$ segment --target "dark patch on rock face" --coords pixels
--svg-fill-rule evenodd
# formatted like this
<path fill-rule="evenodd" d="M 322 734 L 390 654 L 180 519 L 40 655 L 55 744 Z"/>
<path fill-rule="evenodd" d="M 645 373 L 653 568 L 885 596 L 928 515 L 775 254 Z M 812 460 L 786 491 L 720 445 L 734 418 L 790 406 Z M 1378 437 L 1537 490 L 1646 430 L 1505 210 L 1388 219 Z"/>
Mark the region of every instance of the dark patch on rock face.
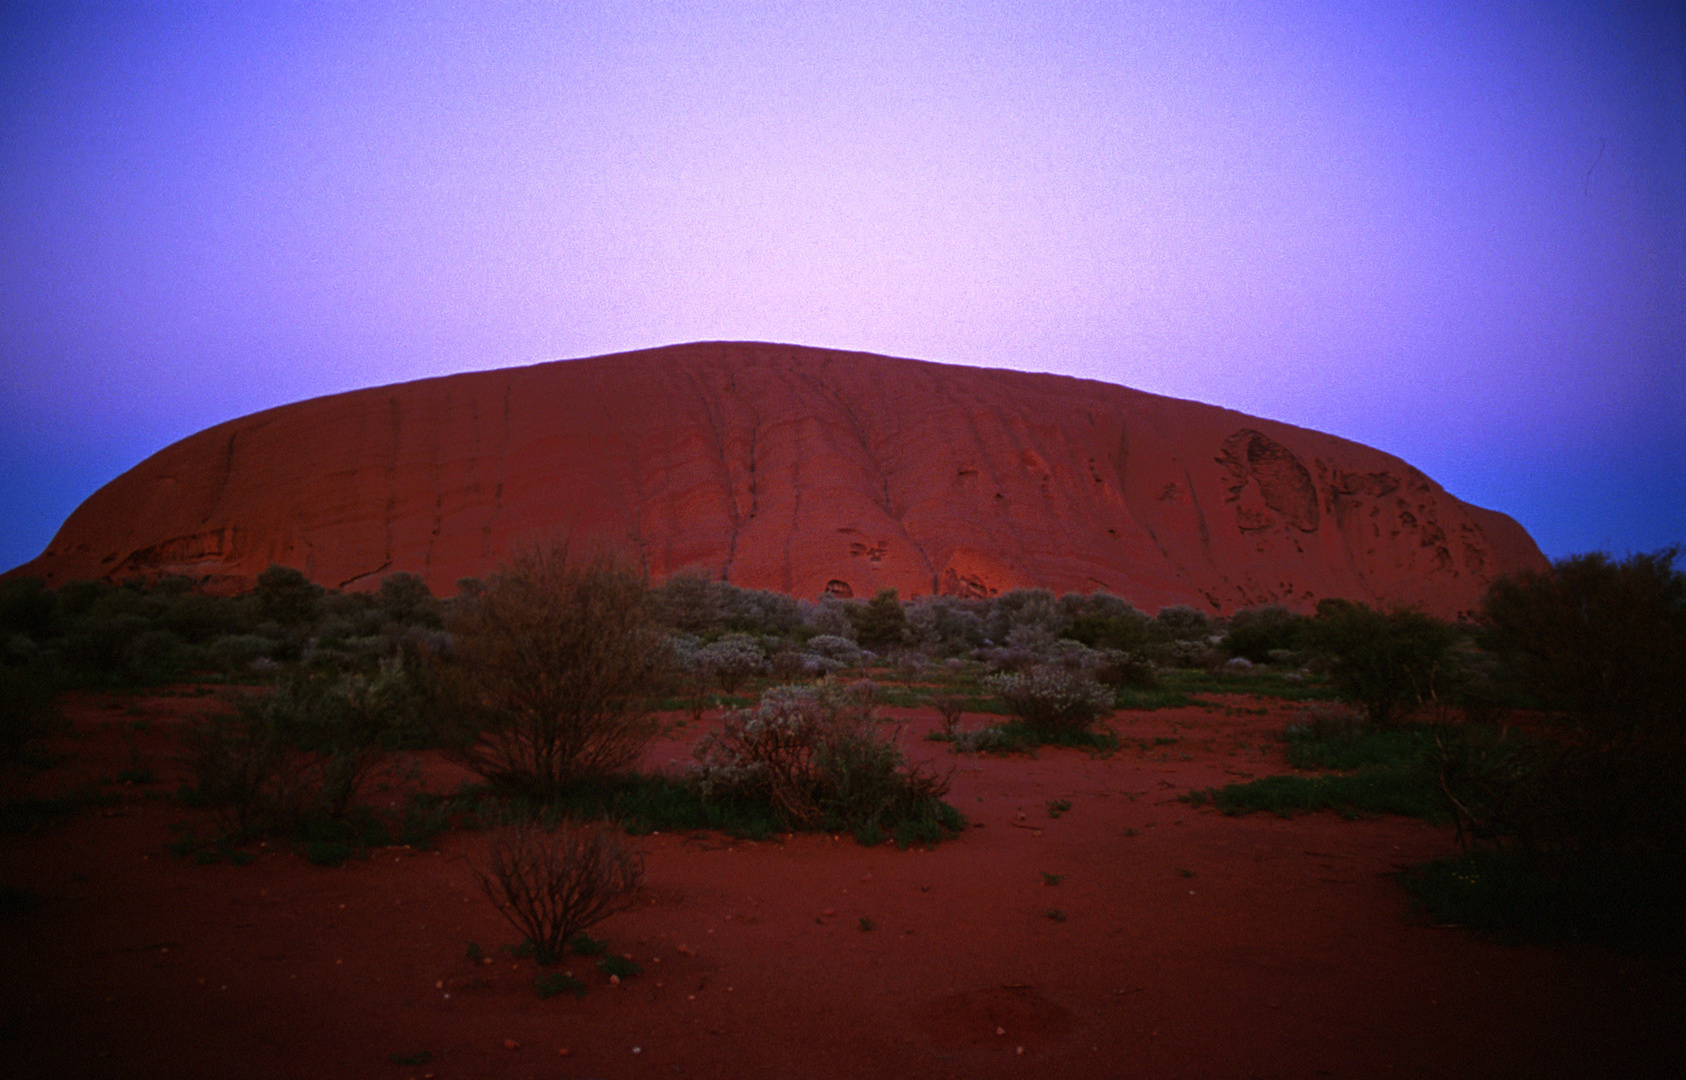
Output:
<path fill-rule="evenodd" d="M 1226 501 L 1235 503 L 1238 527 L 1244 532 L 1257 531 L 1281 522 L 1303 532 L 1316 532 L 1320 518 L 1317 488 L 1303 462 L 1288 448 L 1257 431 L 1243 428 L 1224 440 L 1218 460 L 1228 474 Z"/>

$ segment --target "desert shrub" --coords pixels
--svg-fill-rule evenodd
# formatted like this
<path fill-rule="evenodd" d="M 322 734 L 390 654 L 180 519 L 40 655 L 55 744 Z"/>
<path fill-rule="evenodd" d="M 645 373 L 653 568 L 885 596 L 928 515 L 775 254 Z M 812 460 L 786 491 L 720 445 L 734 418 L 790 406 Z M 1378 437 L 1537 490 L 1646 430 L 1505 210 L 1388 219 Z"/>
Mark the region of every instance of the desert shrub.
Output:
<path fill-rule="evenodd" d="M 939 656 L 957 656 L 981 645 L 986 636 L 983 621 L 977 611 L 978 602 L 943 596 L 931 596 L 913 602 L 906 608 L 909 636 L 920 647 Z"/>
<path fill-rule="evenodd" d="M 443 608 L 423 579 L 419 575 L 401 571 L 384 577 L 374 598 L 379 610 L 388 622 L 433 628 L 443 627 Z"/>
<path fill-rule="evenodd" d="M 724 624 L 728 610 L 719 588 L 723 583 L 695 572 L 683 571 L 671 576 L 656 589 L 652 598 L 659 616 L 664 624 L 687 634 L 698 635 Z"/>
<path fill-rule="evenodd" d="M 254 661 L 274 656 L 280 649 L 280 642 L 270 638 L 254 634 L 223 635 L 213 640 L 206 648 L 206 652 L 211 660 L 229 672 L 244 670 Z"/>
<path fill-rule="evenodd" d="M 262 617 L 286 628 L 311 623 L 316 615 L 318 601 L 324 591 L 297 569 L 273 564 L 257 576 L 256 593 Z"/>
<path fill-rule="evenodd" d="M 24 759 L 30 744 L 48 735 L 58 715 L 55 696 L 57 689 L 54 673 L 43 664 L 21 665 L 0 664 L 0 764 L 10 764 Z"/>
<path fill-rule="evenodd" d="M 184 642 L 201 646 L 221 635 L 237 632 L 240 624 L 239 606 L 231 597 L 215 597 L 193 592 L 173 594 L 157 625 L 173 633 Z"/>
<path fill-rule="evenodd" d="M 19 634 L 38 642 L 53 636 L 59 628 L 61 618 L 58 599 L 55 593 L 47 589 L 43 580 L 36 578 L 15 578 L 0 582 L 0 635 Z"/>
<path fill-rule="evenodd" d="M 1211 620 L 1200 610 L 1184 605 L 1172 605 L 1160 609 L 1154 618 L 1149 633 L 1156 640 L 1182 640 L 1187 641 L 1207 639 L 1212 633 Z"/>
<path fill-rule="evenodd" d="M 1441 783 L 1457 809 L 1460 837 L 1466 842 L 1467 892 L 1483 881 L 1494 887 L 1530 875 L 1568 899 L 1555 910 L 1567 920 L 1552 936 L 1665 937 L 1683 945 L 1677 914 L 1686 898 L 1686 795 L 1679 778 L 1686 769 L 1686 574 L 1675 568 L 1679 547 L 1616 561 L 1598 553 L 1560 560 L 1547 572 L 1519 574 L 1493 583 L 1481 613 L 1488 645 L 1515 669 L 1543 704 L 1560 712 L 1562 726 L 1541 739 L 1474 730 L 1448 731 L 1440 755 Z M 1510 910 L 1518 921 L 1532 916 L 1495 892 L 1492 911 Z M 1424 895 L 1445 899 L 1451 887 L 1441 874 L 1440 888 Z"/>
<path fill-rule="evenodd" d="M 1040 747 L 1054 746 L 1085 750 L 1092 754 L 1109 754 L 1118 748 L 1119 740 L 1110 732 L 1071 728 L 1057 729 L 1035 728 L 1019 720 L 996 723 L 969 730 L 957 730 L 953 739 L 954 753 L 1033 754 Z"/>
<path fill-rule="evenodd" d="M 988 640 L 997 643 L 1006 643 L 1015 629 L 1024 628 L 1025 640 L 1051 641 L 1064 635 L 1068 621 L 1056 597 L 1046 589 L 1016 589 L 992 598 L 983 616 Z"/>
<path fill-rule="evenodd" d="M 1318 614 L 1307 629 L 1309 644 L 1327 659 L 1330 679 L 1342 697 L 1361 705 L 1371 723 L 1382 727 L 1398 721 L 1412 709 L 1437 699 L 1449 672 L 1448 660 L 1457 635 L 1449 625 L 1412 608 L 1398 608 L 1388 612 L 1375 611 L 1363 604 L 1344 600 L 1324 600 L 1318 606 Z"/>
<path fill-rule="evenodd" d="M 705 800 L 769 804 L 788 828 L 890 829 L 904 819 L 929 815 L 948 789 L 946 781 L 919 767 L 907 768 L 892 738 L 881 737 L 872 708 L 871 685 L 859 683 L 847 687 L 824 683 L 814 686 L 779 686 L 763 692 L 758 707 L 730 714 L 720 730 L 705 737 L 695 749 L 694 779 Z"/>
<path fill-rule="evenodd" d="M 1042 732 L 1085 731 L 1096 721 L 1109 714 L 1113 706 L 1113 694 L 1098 684 L 1089 672 L 1051 665 L 1043 665 L 1026 672 L 1011 672 L 988 676 L 984 681 L 985 688 L 1002 701 L 1010 713 L 1020 719 L 1027 727 Z"/>
<path fill-rule="evenodd" d="M 1221 647 L 1230 657 L 1242 657 L 1256 664 L 1274 663 L 1273 653 L 1283 652 L 1291 656 L 1303 647 L 1309 619 L 1293 612 L 1280 604 L 1238 610 L 1230 619 Z"/>
<path fill-rule="evenodd" d="M 1213 670 L 1219 667 L 1224 659 L 1223 653 L 1205 639 L 1163 638 L 1148 645 L 1148 654 L 1154 662 L 1167 668 Z"/>
<path fill-rule="evenodd" d="M 744 589 L 694 570 L 686 570 L 673 575 L 655 589 L 653 599 L 658 619 L 665 625 L 682 632 L 700 635 L 725 630 L 742 633 L 789 637 L 803 624 L 803 611 L 798 601 L 784 594 L 762 590 Z"/>
<path fill-rule="evenodd" d="M 1283 732 L 1289 764 L 1299 770 L 1323 770 L 1314 775 L 1275 776 L 1190 793 L 1188 800 L 1197 805 L 1212 804 L 1229 816 L 1265 810 L 1282 816 L 1328 809 L 1350 818 L 1362 814 L 1396 814 L 1440 822 L 1449 815 L 1449 802 L 1436 782 L 1434 763 L 1440 727 L 1424 724 L 1375 727 L 1359 710 L 1328 703 L 1315 703 L 1301 710 L 1296 721 Z"/>
<path fill-rule="evenodd" d="M 1065 635 L 1092 648 L 1125 652 L 1139 652 L 1145 649 L 1150 640 L 1151 621 L 1148 616 L 1132 608 L 1125 612 L 1102 613 L 1086 610 L 1073 618 Z"/>
<path fill-rule="evenodd" d="M 803 622 L 803 610 L 796 598 L 775 591 L 744 589 L 727 585 L 727 595 L 729 610 L 726 624 L 731 630 L 780 638 L 787 638 L 797 633 Z"/>
<path fill-rule="evenodd" d="M 669 644 L 656 622 L 644 583 L 605 555 L 583 561 L 571 558 L 566 546 L 523 553 L 460 607 L 452 621 L 454 649 L 434 667 L 434 713 L 445 753 L 505 791 L 542 799 L 552 798 L 580 779 L 622 771 L 634 765 L 658 730 L 648 699 L 658 689 L 670 663 Z"/>
<path fill-rule="evenodd" d="M 819 600 L 801 603 L 802 631 L 808 634 L 825 634 L 853 639 L 855 632 L 849 611 L 857 602 L 826 593 Z"/>
<path fill-rule="evenodd" d="M 1150 661 L 1143 655 L 1109 650 L 1095 652 L 1091 670 L 1096 681 L 1102 685 L 1114 689 L 1129 688 L 1143 690 L 1156 689 L 1159 685 L 1158 673 Z"/>
<path fill-rule="evenodd" d="M 851 639 L 834 635 L 817 635 L 809 640 L 806 647 L 809 653 L 846 665 L 858 664 L 862 658 L 862 649 Z"/>
<path fill-rule="evenodd" d="M 746 681 L 768 669 L 767 657 L 761 646 L 754 638 L 742 633 L 728 633 L 718 640 L 695 650 L 689 660 L 695 669 L 705 674 L 727 694 L 735 693 Z"/>
<path fill-rule="evenodd" d="M 863 647 L 878 649 L 903 644 L 909 636 L 907 619 L 895 589 L 880 590 L 868 603 L 850 609 L 851 618 L 855 625 L 857 639 Z"/>
<path fill-rule="evenodd" d="M 190 662 L 192 654 L 172 631 L 161 629 L 148 629 L 137 634 L 125 644 L 120 655 L 121 673 L 131 681 L 155 683 L 179 677 Z"/>
<path fill-rule="evenodd" d="M 1625 744 L 1654 740 L 1678 746 L 1686 701 L 1686 573 L 1673 568 L 1683 549 L 1673 548 L 1616 562 L 1599 553 L 1562 559 L 1545 573 L 1526 573 L 1495 581 L 1485 599 L 1481 617 L 1490 647 L 1514 664 L 1550 708 L 1563 710 L 1577 729 L 1602 742 Z"/>
<path fill-rule="evenodd" d="M 247 701 L 238 715 L 216 717 L 199 724 L 188 734 L 186 760 L 194 783 L 183 793 L 192 805 L 211 807 L 219 814 L 225 838 L 238 843 L 264 835 L 326 844 L 368 839 L 375 823 L 359 819 L 358 796 L 395 749 L 414 739 L 419 729 L 417 693 L 400 663 L 393 662 L 373 675 L 294 672 L 269 697 Z"/>
<path fill-rule="evenodd" d="M 931 705 L 939 713 L 942 735 L 951 740 L 955 737 L 960 719 L 973 704 L 972 698 L 962 695 L 941 694 L 931 697 Z"/>
<path fill-rule="evenodd" d="M 614 833 L 604 827 L 563 824 L 550 831 L 533 821 L 524 821 L 495 829 L 488 839 L 485 864 L 472 866 L 477 879 L 492 903 L 530 945 L 539 964 L 548 966 L 561 960 L 567 942 L 609 917 L 632 906 L 643 877 L 642 860 L 627 850 Z"/>

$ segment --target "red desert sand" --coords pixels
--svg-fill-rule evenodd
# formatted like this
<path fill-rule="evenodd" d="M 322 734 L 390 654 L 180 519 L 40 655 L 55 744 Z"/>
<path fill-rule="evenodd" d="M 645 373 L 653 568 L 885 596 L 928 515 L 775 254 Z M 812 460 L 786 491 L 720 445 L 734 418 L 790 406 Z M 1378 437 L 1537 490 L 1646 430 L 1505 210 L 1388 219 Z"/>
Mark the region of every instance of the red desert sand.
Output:
<path fill-rule="evenodd" d="M 247 586 L 272 562 L 297 568 L 325 587 L 374 588 L 386 573 L 416 572 L 440 595 L 454 594 L 458 579 L 488 575 L 515 547 L 567 538 L 613 545 L 659 580 L 680 570 L 793 595 L 992 595 L 1023 586 L 1084 593 L 1105 589 L 1147 611 L 1188 603 L 1214 614 L 1277 601 L 1307 611 L 1323 596 L 1416 605 L 1445 618 L 1474 609 L 1494 576 L 1547 564 L 1528 534 L 1505 515 L 1465 504 L 1400 459 L 1347 440 L 1215 407 L 1062 376 L 971 368 L 783 345 L 708 343 L 439 378 L 305 401 L 231 421 L 174 443 L 105 486 L 73 513 L 43 555 L 12 573 L 42 577 L 54 586 L 79 578 L 183 573 L 227 590 Z"/>
<path fill-rule="evenodd" d="M 478 888 L 470 868 L 486 841 L 478 832 L 445 833 L 437 850 L 386 849 L 333 869 L 269 848 L 244 867 L 166 855 L 172 824 L 197 818 L 165 795 L 181 783 L 174 732 L 219 699 L 182 694 L 70 698 L 64 764 L 29 777 L 27 793 L 65 791 L 147 760 L 158 780 L 44 832 L 0 838 L 7 885 L 40 895 L 35 911 L 0 918 L 7 960 L 0 1072 L 17 1077 L 769 1078 L 1624 1077 L 1676 1075 L 1686 1022 L 1681 972 L 1656 960 L 1590 948 L 1501 947 L 1412 915 L 1393 871 L 1454 850 L 1450 829 L 1397 818 L 1345 821 L 1332 814 L 1230 818 L 1177 800 L 1187 790 L 1286 770 L 1277 734 L 1292 715 L 1286 705 L 1230 697 L 1222 706 L 1115 715 L 1123 748 L 1110 756 L 1046 749 L 1034 757 L 957 757 L 921 736 L 937 724 L 929 710 L 888 710 L 911 757 L 953 767 L 951 800 L 973 823 L 961 838 L 926 851 L 857 846 L 851 839 L 809 834 L 750 843 L 716 834 L 642 836 L 648 881 L 635 910 L 611 917 L 593 932 L 645 970 L 614 985 L 585 959 L 568 958 L 589 994 L 538 998 L 533 963 L 500 950 L 516 938 Z M 713 717 L 680 727 L 651 751 L 648 767 L 680 762 Z M 464 777 L 424 755 L 424 783 L 448 791 Z"/>

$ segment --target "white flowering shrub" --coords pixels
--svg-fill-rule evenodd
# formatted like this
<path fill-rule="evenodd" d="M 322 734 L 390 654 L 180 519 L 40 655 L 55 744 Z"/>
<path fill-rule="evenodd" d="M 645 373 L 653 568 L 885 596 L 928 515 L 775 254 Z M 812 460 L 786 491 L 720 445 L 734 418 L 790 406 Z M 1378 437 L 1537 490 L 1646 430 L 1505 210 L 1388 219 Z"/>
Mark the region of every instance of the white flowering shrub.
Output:
<path fill-rule="evenodd" d="M 822 634 L 814 637 L 806 644 L 809 653 L 843 664 L 854 664 L 859 662 L 862 656 L 862 650 L 853 640 L 836 635 Z"/>
<path fill-rule="evenodd" d="M 809 686 L 781 686 L 764 691 L 757 707 L 731 713 L 719 731 L 703 737 L 694 752 L 693 776 L 705 800 L 736 800 L 768 803 L 789 827 L 873 829 L 921 814 L 929 815 L 948 787 L 946 782 L 919 768 L 907 769 L 893 739 L 881 736 L 872 709 L 872 684 L 864 682 L 841 686 L 830 682 Z"/>
<path fill-rule="evenodd" d="M 715 681 L 725 693 L 733 693 L 752 677 L 767 669 L 767 657 L 760 644 L 747 634 L 731 633 L 710 644 L 697 649 L 692 658 L 693 665 Z"/>
<path fill-rule="evenodd" d="M 984 681 L 985 687 L 1005 704 L 1010 712 L 1031 729 L 1046 733 L 1085 731 L 1097 720 L 1110 713 L 1113 707 L 1113 692 L 1097 683 L 1089 672 L 1055 665 L 1043 665 L 1026 672 L 1010 672 L 987 676 Z"/>

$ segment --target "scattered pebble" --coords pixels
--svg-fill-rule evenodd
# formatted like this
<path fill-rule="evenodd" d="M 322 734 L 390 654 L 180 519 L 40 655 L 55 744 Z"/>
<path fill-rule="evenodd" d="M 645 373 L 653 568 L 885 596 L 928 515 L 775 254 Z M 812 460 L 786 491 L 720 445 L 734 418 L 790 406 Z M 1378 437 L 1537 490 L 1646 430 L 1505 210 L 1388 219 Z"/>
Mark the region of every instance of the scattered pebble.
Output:
<path fill-rule="evenodd" d="M 511 1051 L 519 1049 L 521 1044 L 517 1041 L 513 1039 L 503 1039 L 503 1044 L 506 1049 Z"/>

